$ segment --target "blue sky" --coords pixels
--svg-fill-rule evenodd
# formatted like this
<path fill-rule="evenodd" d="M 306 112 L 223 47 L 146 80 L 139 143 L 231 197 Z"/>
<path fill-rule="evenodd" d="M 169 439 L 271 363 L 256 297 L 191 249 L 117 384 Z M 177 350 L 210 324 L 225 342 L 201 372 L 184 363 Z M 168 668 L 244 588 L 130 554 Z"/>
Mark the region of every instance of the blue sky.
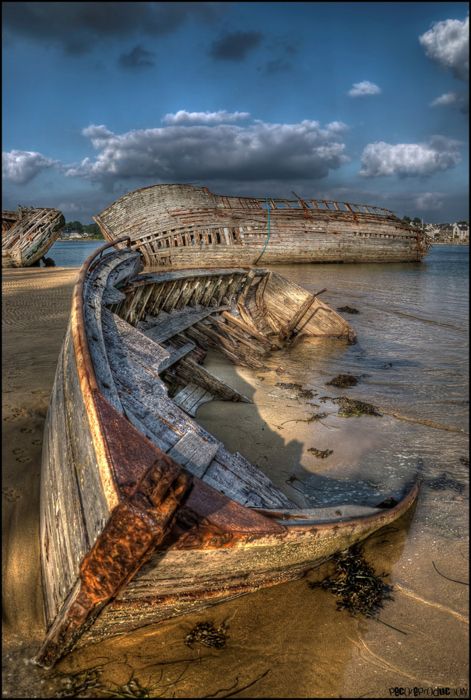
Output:
<path fill-rule="evenodd" d="M 138 187 L 161 182 L 189 182 L 205 185 L 216 193 L 292 197 L 293 190 L 302 196 L 375 204 L 432 222 L 468 219 L 468 80 L 469 74 L 468 3 L 254 2 L 190 3 L 8 2 L 3 3 L 3 208 L 15 208 L 18 204 L 61 208 L 67 220 L 78 219 L 85 223 L 119 196 Z"/>

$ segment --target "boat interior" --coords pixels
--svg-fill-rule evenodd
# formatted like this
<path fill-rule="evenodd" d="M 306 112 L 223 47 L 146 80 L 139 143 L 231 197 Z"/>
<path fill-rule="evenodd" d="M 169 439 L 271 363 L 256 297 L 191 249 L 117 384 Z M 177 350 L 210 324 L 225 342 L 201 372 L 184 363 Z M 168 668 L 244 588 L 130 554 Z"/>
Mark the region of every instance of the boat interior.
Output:
<path fill-rule="evenodd" d="M 261 368 L 266 355 L 303 337 L 332 336 L 351 343 L 355 336 L 347 322 L 319 298 L 277 274 L 261 268 L 182 270 L 170 272 L 141 272 L 140 253 L 122 249 L 91 264 L 84 285 L 84 308 L 89 347 L 99 387 L 106 399 L 155 445 L 203 481 L 243 505 L 258 508 L 292 509 L 298 507 L 263 473 L 238 452 L 230 453 L 221 442 L 199 425 L 195 418 L 199 406 L 213 399 L 246 402 L 250 400 L 204 369 L 204 359 L 209 349 L 218 348 L 232 363 Z"/>

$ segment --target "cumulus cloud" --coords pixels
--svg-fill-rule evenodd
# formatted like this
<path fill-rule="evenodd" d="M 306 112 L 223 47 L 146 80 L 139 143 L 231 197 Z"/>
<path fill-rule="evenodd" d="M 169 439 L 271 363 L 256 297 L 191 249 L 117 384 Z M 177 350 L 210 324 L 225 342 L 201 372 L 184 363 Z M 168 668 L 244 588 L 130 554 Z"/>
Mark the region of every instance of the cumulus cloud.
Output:
<path fill-rule="evenodd" d="M 443 194 L 439 192 L 423 192 L 415 197 L 415 206 L 418 211 L 440 211 L 443 207 Z"/>
<path fill-rule="evenodd" d="M 2 153 L 2 175 L 3 179 L 18 184 L 25 184 L 29 182 L 41 172 L 46 169 L 58 165 L 58 161 L 50 159 L 37 152 L 29 151 L 12 150 L 12 151 Z"/>
<path fill-rule="evenodd" d="M 452 92 L 443 94 L 431 102 L 431 106 L 443 106 L 447 105 L 454 104 L 458 101 L 458 97 L 457 93 Z"/>
<path fill-rule="evenodd" d="M 259 46 L 262 40 L 262 36 L 261 32 L 251 31 L 246 32 L 242 31 L 237 31 L 224 34 L 212 43 L 209 53 L 215 59 L 235 61 L 242 61 L 248 54 L 252 50 Z"/>
<path fill-rule="evenodd" d="M 452 168 L 460 162 L 459 142 L 439 136 L 434 136 L 429 143 L 390 144 L 383 142 L 377 142 L 366 145 L 362 155 L 362 168 L 359 173 L 365 177 L 386 176 L 397 175 L 401 177 L 414 176 L 425 176 Z"/>
<path fill-rule="evenodd" d="M 130 52 L 121 54 L 118 60 L 119 65 L 124 68 L 134 70 L 151 67 L 155 65 L 154 58 L 154 54 L 137 44 Z"/>
<path fill-rule="evenodd" d="M 81 163 L 68 166 L 66 173 L 69 177 L 80 177 L 100 182 L 106 187 L 120 180 L 180 181 L 211 180 L 237 181 L 319 179 L 348 161 L 342 137 L 347 127 L 342 122 L 333 122 L 323 127 L 316 121 L 305 120 L 295 124 L 275 124 L 255 121 L 245 126 L 233 124 L 174 124 L 160 128 L 136 130 L 121 134 L 114 134 L 103 125 L 92 125 L 83 130 L 83 134 L 90 139 L 98 153 L 95 159 L 85 158 Z"/>
<path fill-rule="evenodd" d="M 226 123 L 248 119 L 250 117 L 250 113 L 246 112 L 235 112 L 231 113 L 224 110 L 213 112 L 190 112 L 183 110 L 179 110 L 178 112 L 166 114 L 162 120 L 165 124 L 187 124 L 196 123 L 207 124 Z"/>
<path fill-rule="evenodd" d="M 21 35 L 40 42 L 59 45 L 68 53 L 83 53 L 93 48 L 97 41 L 101 43 L 106 39 L 123 39 L 144 34 L 155 37 L 174 32 L 190 18 L 207 21 L 225 11 L 223 3 L 215 2 L 20 2 L 5 2 L 2 6 L 3 27 L 12 35 Z"/>
<path fill-rule="evenodd" d="M 348 95 L 352 97 L 359 97 L 372 95 L 376 95 L 381 93 L 380 87 L 373 83 L 369 81 L 362 81 L 354 84 L 350 90 L 349 89 Z"/>
<path fill-rule="evenodd" d="M 467 114 L 469 105 L 469 100 L 468 95 L 463 93 L 450 92 L 443 94 L 431 102 L 430 106 L 434 107 L 451 106 L 459 109 L 461 112 Z"/>
<path fill-rule="evenodd" d="M 419 41 L 424 48 L 426 55 L 446 68 L 451 69 L 455 76 L 463 80 L 468 80 L 469 76 L 469 15 L 465 20 L 461 21 L 460 20 L 450 19 L 433 24 L 432 28 L 419 37 Z"/>

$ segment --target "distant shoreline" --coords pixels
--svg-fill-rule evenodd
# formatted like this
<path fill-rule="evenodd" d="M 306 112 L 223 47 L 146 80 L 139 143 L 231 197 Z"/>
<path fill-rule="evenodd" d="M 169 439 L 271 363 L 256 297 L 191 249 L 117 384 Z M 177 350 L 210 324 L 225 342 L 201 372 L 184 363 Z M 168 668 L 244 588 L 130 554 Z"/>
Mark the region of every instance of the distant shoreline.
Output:
<path fill-rule="evenodd" d="M 469 242 L 455 242 L 455 243 L 443 241 L 444 242 L 441 241 L 437 242 L 432 242 L 432 244 L 430 245 L 437 246 L 435 245 L 442 246 L 459 246 L 463 247 L 464 246 L 468 246 L 469 248 Z"/>
<path fill-rule="evenodd" d="M 58 238 L 56 242 L 86 242 L 97 241 L 101 241 L 105 242 L 105 238 L 94 238 L 90 237 L 88 238 Z"/>

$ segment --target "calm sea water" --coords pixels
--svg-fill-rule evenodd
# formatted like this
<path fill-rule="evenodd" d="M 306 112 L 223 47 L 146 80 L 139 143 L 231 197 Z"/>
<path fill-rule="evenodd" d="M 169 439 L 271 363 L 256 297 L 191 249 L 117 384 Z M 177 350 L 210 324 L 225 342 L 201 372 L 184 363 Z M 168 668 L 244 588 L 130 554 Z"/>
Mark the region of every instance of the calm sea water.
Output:
<path fill-rule="evenodd" d="M 90 254 L 106 242 L 102 240 L 82 241 L 59 241 L 55 242 L 46 255 L 53 259 L 57 267 L 80 267 Z"/>
<path fill-rule="evenodd" d="M 467 488 L 469 477 L 468 455 L 469 385 L 469 247 L 435 245 L 422 263 L 317 265 L 277 266 L 277 271 L 311 291 L 328 288 L 321 297 L 335 308 L 347 305 L 358 310 L 357 314 L 342 313 L 357 332 L 358 342 L 346 348 L 335 342 L 319 344 L 314 349 L 305 343 L 283 357 L 281 364 L 299 381 L 329 396 L 347 395 L 379 406 L 389 418 L 376 429 L 372 428 L 372 449 L 362 451 L 357 464 L 354 458 L 338 468 L 344 476 L 356 465 L 358 477 L 372 478 L 378 485 L 406 477 L 417 470 L 428 481 L 444 477 L 441 490 L 433 490 L 443 501 Z M 450 535 L 460 533 L 466 516 L 462 508 L 452 507 L 435 513 L 434 525 Z M 336 389 L 325 384 L 338 373 L 351 373 L 360 379 L 357 385 L 347 389 Z M 330 488 L 333 503 L 338 495 Z"/>

